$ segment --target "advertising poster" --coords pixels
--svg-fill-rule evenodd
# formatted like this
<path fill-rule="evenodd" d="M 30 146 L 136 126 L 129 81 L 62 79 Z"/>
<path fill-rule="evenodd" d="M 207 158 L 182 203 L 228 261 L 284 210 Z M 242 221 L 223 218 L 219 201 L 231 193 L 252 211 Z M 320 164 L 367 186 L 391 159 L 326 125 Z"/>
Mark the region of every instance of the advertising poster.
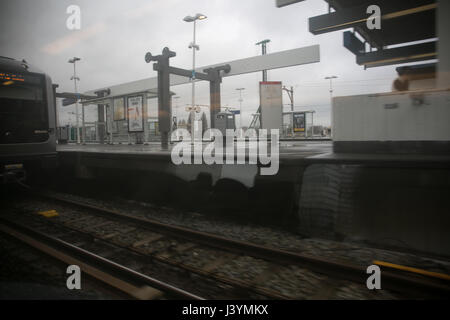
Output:
<path fill-rule="evenodd" d="M 127 110 L 128 116 L 128 128 L 129 132 L 140 132 L 144 131 L 143 112 L 143 97 L 141 96 L 136 96 L 134 97 L 129 97 L 128 100 L 128 106 Z"/>
<path fill-rule="evenodd" d="M 305 132 L 305 113 L 303 112 L 296 112 L 298 113 L 293 113 L 293 124 L 294 132 Z"/>

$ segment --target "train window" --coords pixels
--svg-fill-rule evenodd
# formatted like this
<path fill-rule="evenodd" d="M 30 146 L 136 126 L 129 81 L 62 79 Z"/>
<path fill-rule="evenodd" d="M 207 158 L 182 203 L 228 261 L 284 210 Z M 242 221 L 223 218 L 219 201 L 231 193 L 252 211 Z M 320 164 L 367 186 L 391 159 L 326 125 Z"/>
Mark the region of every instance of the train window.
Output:
<path fill-rule="evenodd" d="M 43 76 L 37 75 L 20 75 L 8 73 L 0 71 L 0 144 L 42 142 L 48 140 L 48 114 L 47 105 L 45 97 L 45 84 Z"/>
<path fill-rule="evenodd" d="M 43 88 L 41 87 L 26 85 L 20 83 L 16 84 L 14 83 L 6 86 L 4 85 L 0 86 L 0 97 L 3 98 L 15 99 L 30 100 L 34 100 L 43 101 Z"/>

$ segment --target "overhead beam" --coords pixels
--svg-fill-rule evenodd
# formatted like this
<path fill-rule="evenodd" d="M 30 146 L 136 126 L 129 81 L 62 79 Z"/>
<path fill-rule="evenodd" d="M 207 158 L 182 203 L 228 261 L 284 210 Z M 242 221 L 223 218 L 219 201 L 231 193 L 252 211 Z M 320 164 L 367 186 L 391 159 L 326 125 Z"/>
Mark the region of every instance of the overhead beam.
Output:
<path fill-rule="evenodd" d="M 349 8 L 340 9 L 334 12 L 314 17 L 309 18 L 309 28 L 310 32 L 316 35 L 339 30 L 356 27 L 364 24 L 371 15 L 366 13 L 368 5 L 365 4 Z M 423 1 L 413 3 L 406 1 L 396 2 L 398 1 L 386 2 L 381 9 L 381 19 L 386 20 L 393 19 L 409 15 L 436 9 L 437 5 L 434 0 L 421 0 Z"/>
<path fill-rule="evenodd" d="M 183 69 L 175 67 L 170 66 L 169 69 L 170 74 L 172 74 L 180 76 L 187 78 L 191 78 L 193 76 L 193 72 L 190 70 Z M 210 78 L 207 74 L 199 72 L 195 72 L 195 78 L 199 80 L 209 81 L 211 79 Z"/>
<path fill-rule="evenodd" d="M 92 99 L 82 99 L 80 103 L 84 105 L 97 104 L 108 104 L 111 99 L 120 98 L 127 96 L 139 95 L 144 94 L 148 97 L 146 98 L 149 99 L 157 98 L 158 94 L 157 90 L 155 89 L 151 89 L 146 91 L 142 91 L 128 92 L 127 94 L 123 95 L 108 95 L 104 97 L 99 97 Z M 170 95 L 173 96 L 175 95 L 175 92 L 171 91 L 170 90 Z"/>
<path fill-rule="evenodd" d="M 69 92 L 56 92 L 56 97 L 59 98 L 76 99 L 76 98 L 81 99 L 88 99 L 97 98 L 97 95 L 93 95 L 81 94 Z"/>
<path fill-rule="evenodd" d="M 428 42 L 419 44 L 400 47 L 389 49 L 375 51 L 356 56 L 356 61 L 358 65 L 363 65 L 368 68 L 373 67 L 385 66 L 389 65 L 419 61 L 428 60 L 437 58 L 436 42 Z"/>
<path fill-rule="evenodd" d="M 306 47 L 278 52 L 269 54 L 256 56 L 224 63 L 217 64 L 199 69 L 203 70 L 216 67 L 225 64 L 229 64 L 231 68 L 230 72 L 222 75 L 226 77 L 268 70 L 294 66 L 312 63 L 320 62 L 320 49 L 319 45 L 314 45 Z"/>
<path fill-rule="evenodd" d="M 267 54 L 263 56 L 257 56 L 236 60 L 230 62 L 222 63 L 196 68 L 196 75 L 207 69 L 218 67 L 224 65 L 229 64 L 231 68 L 229 73 L 223 72 L 222 77 L 226 77 L 274 69 L 294 66 L 312 63 L 320 62 L 320 49 L 319 45 L 310 46 Z M 140 92 L 158 88 L 157 77 L 144 79 L 107 87 L 111 89 L 111 96 L 117 96 L 126 95 L 132 92 Z M 170 85 L 173 86 L 189 83 L 191 81 L 188 77 L 176 75 L 170 75 Z M 100 89 L 89 91 L 86 94 L 92 94 Z"/>
<path fill-rule="evenodd" d="M 353 53 L 353 54 L 358 55 L 365 53 L 365 44 L 356 37 L 353 32 L 347 31 L 343 33 L 343 44 L 345 48 L 346 48 Z"/>

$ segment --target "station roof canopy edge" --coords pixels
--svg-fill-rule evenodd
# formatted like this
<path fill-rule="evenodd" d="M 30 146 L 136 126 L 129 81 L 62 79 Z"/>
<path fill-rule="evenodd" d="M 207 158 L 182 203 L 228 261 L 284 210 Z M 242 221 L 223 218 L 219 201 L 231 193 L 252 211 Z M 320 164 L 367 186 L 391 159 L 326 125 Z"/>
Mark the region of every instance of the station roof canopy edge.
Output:
<path fill-rule="evenodd" d="M 146 94 L 148 99 L 157 98 L 157 91 L 154 89 L 150 89 L 144 91 L 130 92 L 123 94 L 107 95 L 102 97 L 90 94 L 77 94 L 72 92 L 68 92 L 56 93 L 56 98 L 63 98 L 63 106 L 66 106 L 74 104 L 77 98 L 82 100 L 79 102 L 84 105 L 95 104 L 108 104 L 110 101 L 110 99 L 115 99 L 124 97 L 129 96 Z M 175 93 L 171 91 L 170 94 L 175 96 Z"/>
<path fill-rule="evenodd" d="M 312 45 L 303 47 L 250 57 L 196 68 L 196 72 L 202 72 L 206 69 L 228 64 L 231 66 L 230 71 L 221 75 L 227 77 L 256 72 L 264 70 L 269 70 L 288 67 L 320 62 L 320 49 L 319 45 Z M 127 96 L 141 92 L 154 93 L 157 97 L 158 77 L 147 78 L 119 84 L 100 89 L 92 90 L 85 92 L 86 95 L 95 95 L 96 92 L 110 89 L 110 94 L 102 99 L 114 97 Z M 191 78 L 174 74 L 170 74 L 170 86 L 186 84 L 192 82 Z M 82 102 L 88 104 L 92 101 Z"/>
<path fill-rule="evenodd" d="M 96 98 L 98 97 L 94 95 L 78 94 L 71 92 L 57 92 L 56 95 L 57 98 L 59 98 L 74 99 L 78 97 L 81 99 L 91 99 Z"/>

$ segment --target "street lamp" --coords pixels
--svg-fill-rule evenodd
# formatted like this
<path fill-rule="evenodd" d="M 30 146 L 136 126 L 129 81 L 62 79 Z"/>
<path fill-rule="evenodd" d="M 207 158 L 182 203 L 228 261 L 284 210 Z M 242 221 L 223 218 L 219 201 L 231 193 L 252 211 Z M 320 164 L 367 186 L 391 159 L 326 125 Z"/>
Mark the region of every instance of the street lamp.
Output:
<path fill-rule="evenodd" d="M 332 86 L 332 80 L 337 78 L 339 77 L 332 75 L 334 76 L 329 76 L 325 77 L 326 80 L 330 80 L 330 90 L 329 88 L 330 94 L 330 98 L 332 98 L 333 89 Z"/>
<path fill-rule="evenodd" d="M 311 135 L 313 139 L 314 137 L 314 115 L 315 111 L 313 110 L 309 113 L 311 113 L 312 118 L 311 125 L 312 123 L 311 131 Z"/>
<path fill-rule="evenodd" d="M 183 20 L 183 21 L 188 22 L 195 22 L 197 20 L 203 20 L 207 18 L 205 15 L 198 13 L 193 17 L 191 16 L 186 16 Z"/>
<path fill-rule="evenodd" d="M 332 75 L 334 76 L 329 76 L 324 78 L 327 80 L 330 80 L 330 90 L 329 88 L 330 96 L 331 113 L 331 119 L 333 116 L 333 112 L 332 103 L 333 105 L 332 101 L 333 93 L 332 80 L 337 78 L 339 77 Z"/>
<path fill-rule="evenodd" d="M 266 46 L 271 40 L 270 39 L 266 39 L 264 40 L 259 42 L 254 45 L 261 45 L 262 51 L 262 55 L 266 55 L 267 51 Z M 267 70 L 263 70 L 262 73 L 263 78 L 262 81 L 265 82 L 267 81 Z"/>
<path fill-rule="evenodd" d="M 78 100 L 77 81 L 78 80 L 79 81 L 80 80 L 76 75 L 76 61 L 80 61 L 81 59 L 77 57 L 74 57 L 70 59 L 69 58 L 68 63 L 72 63 L 74 68 L 74 72 L 72 77 L 69 79 L 74 81 L 75 92 L 76 98 L 76 117 L 77 135 L 77 144 L 80 144 L 79 125 L 79 119 Z M 84 118 L 84 107 L 83 109 L 83 120 Z M 84 120 L 83 122 L 83 129 L 84 127 Z M 84 140 L 84 136 L 83 134 L 83 138 Z"/>
<path fill-rule="evenodd" d="M 243 102 L 242 95 L 242 91 L 246 89 L 244 88 L 237 88 L 235 89 L 239 91 L 240 98 L 239 99 L 240 107 L 239 111 L 240 109 L 240 128 L 242 128 L 242 100 Z"/>
<path fill-rule="evenodd" d="M 198 13 L 193 17 L 191 16 L 186 16 L 183 20 L 183 21 L 188 22 L 194 22 L 193 35 L 193 41 L 189 46 L 189 48 L 192 48 L 193 52 L 193 57 L 192 78 L 192 102 L 191 117 L 193 121 L 191 128 L 191 138 L 193 142 L 194 136 L 194 135 L 195 113 L 193 109 L 195 105 L 195 51 L 200 49 L 199 48 L 199 47 L 196 43 L 196 21 L 199 20 L 203 20 L 207 18 L 205 15 Z"/>

